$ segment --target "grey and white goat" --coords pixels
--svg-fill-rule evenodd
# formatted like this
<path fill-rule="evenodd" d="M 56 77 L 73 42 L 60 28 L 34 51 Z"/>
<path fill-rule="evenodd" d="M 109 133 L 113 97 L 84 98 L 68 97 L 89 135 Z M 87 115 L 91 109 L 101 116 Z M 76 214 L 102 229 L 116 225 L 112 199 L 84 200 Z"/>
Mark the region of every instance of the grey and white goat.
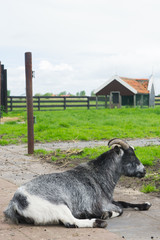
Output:
<path fill-rule="evenodd" d="M 132 147 L 129 146 L 125 141 L 118 139 L 111 139 L 108 144 L 112 149 L 104 153 L 94 160 L 80 165 L 70 170 L 60 173 L 54 173 L 40 176 L 34 179 L 18 188 L 4 213 L 6 217 L 11 219 L 14 223 L 29 223 L 38 225 L 42 225 L 58 223 L 62 223 L 67 227 L 106 227 L 107 225 L 106 219 L 119 216 L 123 213 L 123 208 L 131 207 L 140 210 L 148 210 L 151 205 L 150 203 L 134 204 L 123 202 L 115 202 L 113 199 L 113 192 L 117 182 L 122 175 L 133 177 L 144 177 L 146 172 L 144 167 L 137 158 Z"/>

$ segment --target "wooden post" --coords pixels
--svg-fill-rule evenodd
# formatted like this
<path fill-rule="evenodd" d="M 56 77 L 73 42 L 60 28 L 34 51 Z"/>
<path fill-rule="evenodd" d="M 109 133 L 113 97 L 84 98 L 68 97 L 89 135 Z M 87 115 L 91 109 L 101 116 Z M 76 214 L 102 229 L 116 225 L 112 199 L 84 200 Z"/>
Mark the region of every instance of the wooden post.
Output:
<path fill-rule="evenodd" d="M 3 72 L 4 76 L 4 77 L 3 81 L 4 79 L 3 84 L 4 98 L 4 110 L 7 114 L 8 110 L 7 99 L 7 71 L 8 70 L 4 69 L 4 74 Z"/>
<path fill-rule="evenodd" d="M 87 104 L 88 110 L 90 107 L 89 96 L 88 98 L 87 96 Z"/>
<path fill-rule="evenodd" d="M 136 107 L 136 94 L 133 95 L 134 107 Z"/>
<path fill-rule="evenodd" d="M 98 96 L 96 94 L 96 109 L 98 109 Z"/>
<path fill-rule="evenodd" d="M 143 94 L 141 94 L 141 101 L 140 99 L 141 104 L 141 108 L 143 108 Z"/>
<path fill-rule="evenodd" d="M 40 111 L 40 96 L 38 96 L 38 111 Z"/>
<path fill-rule="evenodd" d="M 13 109 L 13 106 L 12 97 L 10 97 L 10 111 L 14 110 Z"/>
<path fill-rule="evenodd" d="M 63 97 L 64 105 L 64 110 L 66 110 L 66 97 Z"/>
<path fill-rule="evenodd" d="M 26 89 L 27 107 L 27 114 L 28 132 L 28 154 L 33 154 L 34 150 L 34 131 L 33 122 L 34 124 L 33 117 L 33 104 L 32 87 L 32 54 L 30 52 L 26 52 L 25 55 L 25 65 L 26 83 Z"/>
<path fill-rule="evenodd" d="M 107 108 L 107 95 L 105 95 L 105 108 Z"/>
<path fill-rule="evenodd" d="M 1 73 L 2 75 L 1 68 L 1 60 L 0 63 L 0 112 L 1 110 Z"/>

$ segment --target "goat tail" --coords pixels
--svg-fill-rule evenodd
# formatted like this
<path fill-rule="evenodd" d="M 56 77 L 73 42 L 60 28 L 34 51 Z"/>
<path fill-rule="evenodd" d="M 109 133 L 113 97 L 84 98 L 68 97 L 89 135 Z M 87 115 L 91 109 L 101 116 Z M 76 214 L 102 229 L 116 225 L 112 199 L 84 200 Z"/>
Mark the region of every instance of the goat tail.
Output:
<path fill-rule="evenodd" d="M 19 223 L 19 219 L 20 213 L 19 215 L 17 203 L 11 201 L 8 206 L 6 210 L 5 209 L 4 214 L 7 221 L 8 219 L 12 221 L 12 222 L 17 224 Z"/>
<path fill-rule="evenodd" d="M 22 223 L 34 224 L 34 220 L 28 217 L 23 216 L 23 211 L 21 211 L 17 203 L 11 201 L 8 206 L 6 210 L 5 209 L 4 213 L 6 220 L 10 220 L 12 222 L 16 224 L 22 224 L 20 223 L 24 224 Z"/>

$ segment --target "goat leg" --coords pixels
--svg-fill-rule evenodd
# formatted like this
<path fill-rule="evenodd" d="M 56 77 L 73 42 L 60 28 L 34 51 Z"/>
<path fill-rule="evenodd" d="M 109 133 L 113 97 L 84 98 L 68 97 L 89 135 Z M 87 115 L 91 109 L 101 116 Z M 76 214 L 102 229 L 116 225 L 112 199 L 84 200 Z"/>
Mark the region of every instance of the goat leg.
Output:
<path fill-rule="evenodd" d="M 148 202 L 147 202 L 140 204 L 135 204 L 122 201 L 116 201 L 118 202 L 114 201 L 112 203 L 122 208 L 132 208 L 136 210 L 143 211 L 144 211 L 148 210 L 151 206 L 152 205 Z"/>
<path fill-rule="evenodd" d="M 123 213 L 123 208 L 119 205 L 113 203 L 109 203 L 105 209 L 103 209 L 103 212 L 101 216 L 101 219 L 105 219 L 117 217 L 121 216 Z"/>

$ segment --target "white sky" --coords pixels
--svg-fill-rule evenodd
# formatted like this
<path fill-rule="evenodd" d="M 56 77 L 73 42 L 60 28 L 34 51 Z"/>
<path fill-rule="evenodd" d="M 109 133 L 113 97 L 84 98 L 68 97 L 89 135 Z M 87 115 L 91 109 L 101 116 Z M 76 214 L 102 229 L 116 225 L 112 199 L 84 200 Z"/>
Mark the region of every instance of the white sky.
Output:
<path fill-rule="evenodd" d="M 91 91 L 97 88 L 113 75 L 117 74 L 120 76 L 128 77 L 147 78 L 153 73 L 155 78 L 156 94 L 160 94 L 160 1 L 158 0 L 53 0 L 0 0 L 0 6 L 1 10 L 0 19 L 1 24 L 0 33 L 0 60 L 8 71 L 8 89 L 11 90 L 11 95 L 21 95 L 25 93 L 25 80 L 24 57 L 25 52 L 32 52 L 32 64 L 36 77 L 33 81 L 33 87 L 34 93 L 42 93 L 51 92 L 55 94 L 64 91 L 70 92 L 74 94 L 82 90 L 86 91 L 87 95 L 90 95 Z"/>

